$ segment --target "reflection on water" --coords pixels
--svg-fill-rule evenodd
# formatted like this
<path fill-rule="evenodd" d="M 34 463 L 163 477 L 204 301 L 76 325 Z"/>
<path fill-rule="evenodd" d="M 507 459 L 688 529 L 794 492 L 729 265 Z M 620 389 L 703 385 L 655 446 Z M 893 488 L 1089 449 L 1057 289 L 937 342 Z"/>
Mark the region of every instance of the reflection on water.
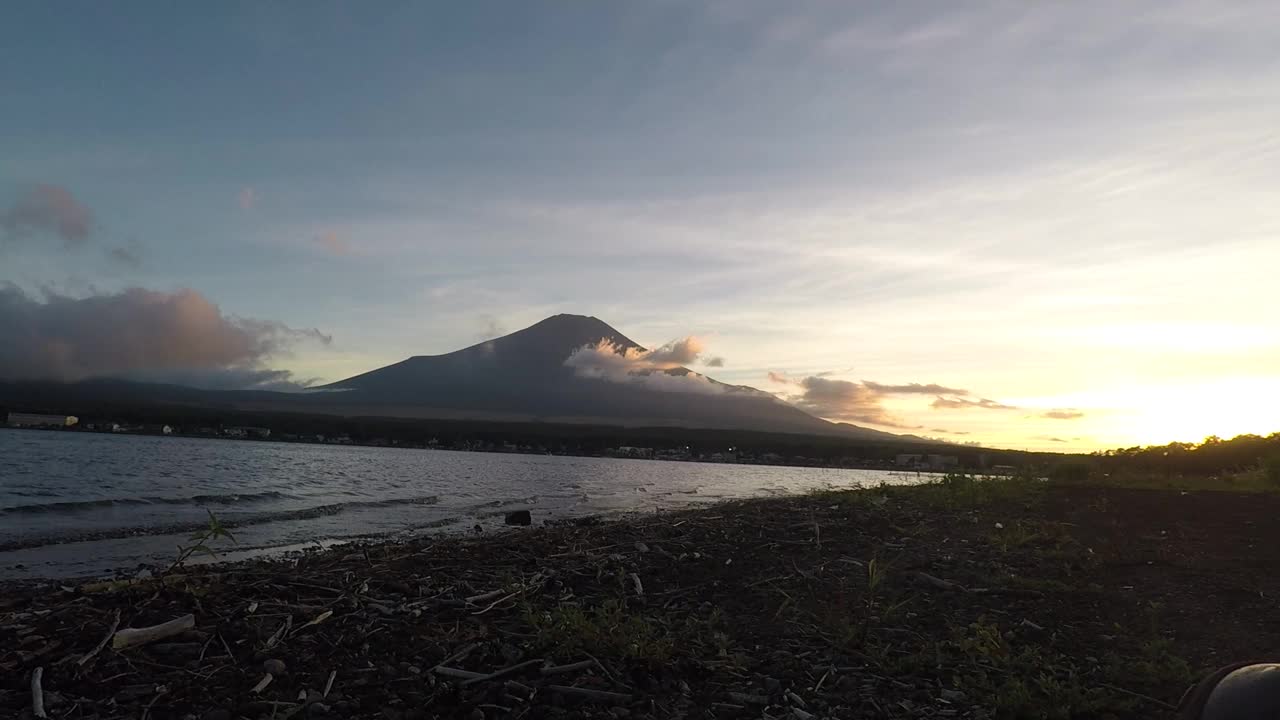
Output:
<path fill-rule="evenodd" d="M 276 547 L 351 537 L 445 530 L 497 524 L 510 509 L 529 509 L 537 521 L 609 512 L 671 509 L 728 499 L 870 484 L 915 482 L 917 478 L 879 471 L 497 454 L 139 436 L 0 430 L 0 549 L 0 577 L 86 574 L 172 558 L 176 543 L 214 512 L 224 524 L 233 525 L 241 549 Z"/>

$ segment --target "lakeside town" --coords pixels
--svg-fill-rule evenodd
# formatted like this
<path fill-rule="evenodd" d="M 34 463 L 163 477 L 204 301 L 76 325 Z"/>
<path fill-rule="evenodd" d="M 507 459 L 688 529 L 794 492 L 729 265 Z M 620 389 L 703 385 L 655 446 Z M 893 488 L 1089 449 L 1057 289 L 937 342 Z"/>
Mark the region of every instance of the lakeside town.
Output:
<path fill-rule="evenodd" d="M 185 427 L 164 423 L 131 423 L 109 420 L 97 420 L 82 423 L 78 416 L 55 414 L 8 412 L 4 426 L 16 429 L 55 430 L 80 432 L 335 445 L 547 455 L 571 455 L 666 461 L 875 469 L 892 469 L 914 472 L 944 472 L 961 469 L 981 469 L 990 474 L 1010 474 L 1016 471 L 1016 466 L 988 462 L 984 456 L 978 455 L 979 468 L 964 468 L 958 455 L 923 452 L 899 452 L 888 458 L 874 459 L 850 456 L 823 458 L 775 452 L 755 452 L 734 446 L 718 450 L 693 450 L 688 446 L 665 448 L 619 445 L 590 452 L 573 451 L 540 443 L 442 440 L 436 437 L 415 441 L 384 437 L 354 438 L 348 433 L 334 434 L 279 432 L 264 426 L 230 425 L 224 426 L 202 425 Z"/>

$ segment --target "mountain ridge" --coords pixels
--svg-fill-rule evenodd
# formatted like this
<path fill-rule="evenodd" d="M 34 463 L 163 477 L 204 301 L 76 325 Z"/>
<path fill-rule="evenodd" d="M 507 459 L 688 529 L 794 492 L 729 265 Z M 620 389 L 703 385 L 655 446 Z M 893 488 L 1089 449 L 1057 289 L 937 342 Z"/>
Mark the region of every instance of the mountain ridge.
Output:
<path fill-rule="evenodd" d="M 811 415 L 769 393 L 748 386 L 725 384 L 673 361 L 693 358 L 697 353 L 673 353 L 669 345 L 652 352 L 595 316 L 558 314 L 517 331 L 444 354 L 416 356 L 299 393 L 264 390 L 211 390 L 179 385 L 104 378 L 63 385 L 59 396 L 107 397 L 153 403 L 268 412 L 293 412 L 355 417 L 379 417 L 508 422 L 527 422 L 735 430 L 847 437 L 851 439 L 904 443 L 929 442 L 923 438 L 828 421 Z M 0 398 L 24 396 L 17 383 L 0 383 Z M 597 366 L 569 362 L 578 351 Z M 663 362 L 645 360 L 663 356 Z"/>

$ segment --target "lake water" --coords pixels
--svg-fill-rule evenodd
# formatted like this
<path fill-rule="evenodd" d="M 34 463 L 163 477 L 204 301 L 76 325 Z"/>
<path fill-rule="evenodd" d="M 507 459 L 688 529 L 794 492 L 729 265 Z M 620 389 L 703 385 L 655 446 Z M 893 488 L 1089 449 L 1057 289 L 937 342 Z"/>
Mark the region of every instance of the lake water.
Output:
<path fill-rule="evenodd" d="M 207 510 L 234 529 L 236 555 L 343 539 L 469 529 L 478 523 L 489 530 L 502 526 L 505 512 L 529 509 L 536 525 L 547 520 L 621 511 L 650 512 L 738 498 L 875 484 L 914 482 L 916 478 L 880 471 L 504 454 L 0 429 L 0 578 L 63 577 L 95 574 L 173 560 L 178 545 L 208 520 Z"/>

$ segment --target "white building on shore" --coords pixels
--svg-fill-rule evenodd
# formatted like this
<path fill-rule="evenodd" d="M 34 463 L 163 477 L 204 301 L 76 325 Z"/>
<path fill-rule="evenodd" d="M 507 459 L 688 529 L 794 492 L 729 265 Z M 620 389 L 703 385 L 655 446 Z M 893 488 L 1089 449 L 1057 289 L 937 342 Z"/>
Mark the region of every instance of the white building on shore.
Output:
<path fill-rule="evenodd" d="M 16 413 L 10 412 L 7 416 L 7 426 L 12 427 L 70 427 L 78 424 L 78 418 L 74 416 L 27 413 Z"/>

